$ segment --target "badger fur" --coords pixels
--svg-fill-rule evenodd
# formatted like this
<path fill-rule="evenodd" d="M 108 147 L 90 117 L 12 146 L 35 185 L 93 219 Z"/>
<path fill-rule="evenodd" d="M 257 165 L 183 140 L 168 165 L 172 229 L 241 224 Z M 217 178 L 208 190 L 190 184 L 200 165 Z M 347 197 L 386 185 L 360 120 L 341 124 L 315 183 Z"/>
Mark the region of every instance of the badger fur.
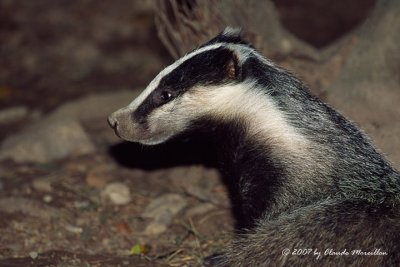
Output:
<path fill-rule="evenodd" d="M 226 252 L 210 261 L 216 266 L 348 266 L 400 266 L 400 218 L 398 208 L 400 200 L 400 176 L 387 160 L 376 150 L 369 139 L 353 123 L 309 93 L 304 84 L 290 74 L 259 54 L 251 45 L 243 41 L 238 30 L 227 28 L 224 32 L 163 70 L 130 105 L 115 112 L 108 118 L 117 135 L 126 140 L 151 145 L 162 143 L 185 133 L 202 132 L 217 146 L 222 173 L 231 180 L 236 201 L 240 206 L 241 230 Z"/>

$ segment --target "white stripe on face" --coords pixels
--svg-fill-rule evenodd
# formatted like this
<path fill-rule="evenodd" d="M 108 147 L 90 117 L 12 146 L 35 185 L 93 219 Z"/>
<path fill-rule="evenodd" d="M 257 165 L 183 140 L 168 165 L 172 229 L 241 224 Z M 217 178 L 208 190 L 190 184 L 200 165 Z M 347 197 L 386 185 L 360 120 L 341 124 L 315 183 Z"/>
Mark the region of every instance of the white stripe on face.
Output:
<path fill-rule="evenodd" d="M 132 102 L 131 102 L 127 108 L 131 111 L 135 111 L 151 93 L 152 92 L 157 88 L 162 78 L 163 78 L 168 74 L 178 67 L 184 62 L 189 59 L 203 52 L 219 48 L 224 44 L 222 43 L 217 43 L 199 49 L 194 51 L 191 53 L 186 55 L 178 60 L 174 63 L 167 67 L 163 70 L 156 76 L 142 93 Z"/>

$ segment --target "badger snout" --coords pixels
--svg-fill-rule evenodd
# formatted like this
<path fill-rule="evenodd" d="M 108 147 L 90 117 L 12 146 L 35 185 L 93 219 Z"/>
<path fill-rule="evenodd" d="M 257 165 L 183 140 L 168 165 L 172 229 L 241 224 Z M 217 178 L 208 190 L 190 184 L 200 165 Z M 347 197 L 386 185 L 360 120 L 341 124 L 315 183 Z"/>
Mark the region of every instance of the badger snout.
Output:
<path fill-rule="evenodd" d="M 148 127 L 146 123 L 141 123 L 135 119 L 133 115 L 133 111 L 128 108 L 123 108 L 111 114 L 108 118 L 108 122 L 111 128 L 113 128 L 117 136 L 127 141 L 143 143 L 146 143 L 147 140 L 153 138 L 154 134 Z"/>
<path fill-rule="evenodd" d="M 111 114 L 108 118 L 108 123 L 112 129 L 114 129 L 116 135 L 121 138 L 124 139 L 130 139 L 129 137 L 132 135 L 131 130 L 133 122 L 131 118 L 130 113 L 125 110 L 121 109 Z"/>
<path fill-rule="evenodd" d="M 121 137 L 118 131 L 118 121 L 116 117 L 115 112 L 113 113 L 109 116 L 107 120 L 109 125 L 114 131 L 116 135 L 120 138 L 121 138 Z"/>
<path fill-rule="evenodd" d="M 118 122 L 116 118 L 115 118 L 112 113 L 108 118 L 107 120 L 109 125 L 110 125 L 111 128 L 116 129 L 117 127 Z"/>

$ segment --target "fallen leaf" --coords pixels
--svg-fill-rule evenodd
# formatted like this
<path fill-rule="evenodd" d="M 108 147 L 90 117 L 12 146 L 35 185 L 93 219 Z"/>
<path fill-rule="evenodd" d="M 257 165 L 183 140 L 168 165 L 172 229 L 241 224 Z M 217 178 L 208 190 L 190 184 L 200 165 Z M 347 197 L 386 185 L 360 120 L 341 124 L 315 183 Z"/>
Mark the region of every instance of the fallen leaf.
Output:
<path fill-rule="evenodd" d="M 137 244 L 133 246 L 130 251 L 131 253 L 131 255 L 138 255 L 147 254 L 150 250 L 150 246 L 141 244 Z"/>

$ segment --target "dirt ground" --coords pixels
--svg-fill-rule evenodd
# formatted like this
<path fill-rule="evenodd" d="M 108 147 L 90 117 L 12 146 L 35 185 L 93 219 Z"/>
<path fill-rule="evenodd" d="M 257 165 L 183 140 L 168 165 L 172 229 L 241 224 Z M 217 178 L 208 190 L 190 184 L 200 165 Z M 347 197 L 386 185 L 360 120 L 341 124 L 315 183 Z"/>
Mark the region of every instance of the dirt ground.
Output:
<path fill-rule="evenodd" d="M 81 124 L 95 150 L 83 155 L 70 154 L 66 157 L 48 162 L 29 163 L 6 159 L 0 160 L 0 266 L 199 266 L 203 257 L 222 250 L 230 240 L 235 222 L 231 213 L 229 199 L 225 186 L 205 148 L 193 143 L 168 144 L 155 148 L 148 148 L 135 144 L 120 142 L 107 125 L 105 117 L 94 115 Z M 157 38 L 153 17 L 151 1 L 51 1 L 47 0 L 25 1 L 0 0 L 0 111 L 22 106 L 23 114 L 0 122 L 0 141 L 23 131 L 27 126 L 47 118 L 63 104 L 76 102 L 88 95 L 117 94 L 124 90 L 144 87 L 161 68 L 173 61 Z M 337 38 L 342 30 L 337 30 L 332 35 L 314 41 L 316 46 L 322 46 L 327 39 Z M 289 15 L 295 11 L 288 5 L 278 7 Z M 367 2 L 361 18 L 372 1 Z M 158 210 L 155 203 L 159 203 L 163 210 Z M 345 25 L 355 24 L 355 19 Z"/>
<path fill-rule="evenodd" d="M 179 178 L 186 175 L 190 178 L 198 175 L 210 177 L 210 171 L 200 166 L 184 163 L 177 155 L 175 160 L 163 166 L 154 166 L 150 161 L 150 157 L 156 157 L 160 160 L 171 155 L 158 151 L 149 151 L 145 161 L 137 162 L 135 167 L 125 167 L 115 163 L 115 159 L 104 150 L 97 153 L 43 165 L 14 164 L 6 161 L 1 164 L 2 177 L 0 205 L 1 266 L 152 266 L 153 261 L 173 266 L 182 266 L 187 263 L 199 264 L 202 257 L 222 248 L 224 243 L 230 238 L 228 234 L 232 229 L 232 221 L 224 187 L 216 180 L 212 186 L 213 197 L 208 199 L 200 194 L 196 194 L 196 186 L 192 191 L 182 188 Z M 142 216 L 144 208 L 156 197 L 179 193 L 185 203 L 185 207 L 162 234 L 147 234 L 147 227 L 152 220 Z M 125 205 L 116 205 L 101 196 L 105 183 L 120 182 L 130 189 L 131 200 Z M 129 144 L 121 144 L 114 149 L 113 156 L 126 158 L 126 150 L 139 152 L 142 148 L 138 148 Z M 134 246 L 144 247 L 141 262 L 132 250 Z M 37 259 L 31 256 L 38 252 Z"/>

